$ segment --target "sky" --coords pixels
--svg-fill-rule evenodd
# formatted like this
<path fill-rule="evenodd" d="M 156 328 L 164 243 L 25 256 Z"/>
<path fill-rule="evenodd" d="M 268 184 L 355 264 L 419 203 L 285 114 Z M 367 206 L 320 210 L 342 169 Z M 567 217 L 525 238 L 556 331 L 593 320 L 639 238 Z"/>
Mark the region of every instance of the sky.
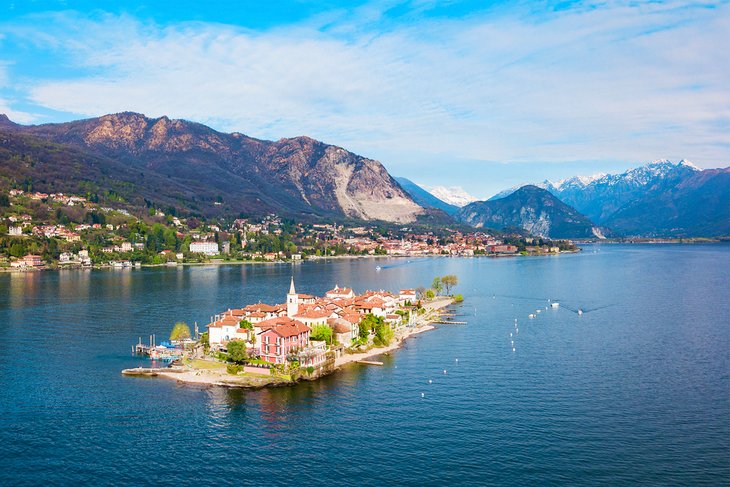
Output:
<path fill-rule="evenodd" d="M 417 0 L 333 1 L 287 0 L 271 2 L 175 0 L 5 0 L 0 3 L 0 111 L 19 123 L 33 124 L 65 121 L 125 111 L 193 120 L 226 132 L 235 131 L 267 139 L 307 135 L 381 161 L 391 173 L 425 185 L 461 186 L 479 199 L 522 183 L 607 172 L 618 172 L 656 159 L 689 160 L 703 168 L 728 166 L 730 151 L 730 1 L 665 1 L 501 1 Z"/>

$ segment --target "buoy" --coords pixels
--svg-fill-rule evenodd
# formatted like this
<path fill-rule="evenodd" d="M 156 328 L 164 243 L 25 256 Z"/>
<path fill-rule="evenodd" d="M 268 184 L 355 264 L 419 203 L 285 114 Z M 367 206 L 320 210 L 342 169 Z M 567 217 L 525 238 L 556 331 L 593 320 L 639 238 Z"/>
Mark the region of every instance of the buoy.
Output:
<path fill-rule="evenodd" d="M 432 380 L 430 378 L 428 381 L 429 384 L 432 384 Z"/>
<path fill-rule="evenodd" d="M 513 347 L 512 350 L 514 352 L 517 350 Z"/>
<path fill-rule="evenodd" d="M 511 338 L 513 335 L 512 333 L 509 334 Z"/>
<path fill-rule="evenodd" d="M 578 315 L 582 315 L 583 313 L 582 309 L 578 309 Z"/>
<path fill-rule="evenodd" d="M 443 372 L 445 374 L 447 374 L 447 370 L 445 368 Z"/>
<path fill-rule="evenodd" d="M 458 364 L 459 361 L 458 357 L 457 359 L 456 357 L 455 362 L 457 362 Z"/>
<path fill-rule="evenodd" d="M 511 346 L 514 347 L 514 341 L 511 341 Z"/>
<path fill-rule="evenodd" d="M 425 393 L 421 393 L 421 397 L 424 398 L 425 397 Z"/>

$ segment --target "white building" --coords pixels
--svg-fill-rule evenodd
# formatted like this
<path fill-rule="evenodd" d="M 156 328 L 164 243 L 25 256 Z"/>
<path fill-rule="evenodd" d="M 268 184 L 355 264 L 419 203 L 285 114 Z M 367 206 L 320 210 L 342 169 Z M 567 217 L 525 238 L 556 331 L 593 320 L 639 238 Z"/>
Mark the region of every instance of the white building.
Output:
<path fill-rule="evenodd" d="M 217 315 L 212 322 L 208 325 L 209 341 L 210 345 L 215 345 L 224 343 L 238 337 L 237 333 L 240 327 L 239 324 L 240 320 L 230 315 L 221 316 Z"/>
<path fill-rule="evenodd" d="M 20 236 L 23 234 L 23 230 L 21 226 L 11 226 L 9 229 L 9 235 L 14 236 Z"/>
<path fill-rule="evenodd" d="M 354 291 L 350 288 L 345 287 L 340 289 L 338 285 L 336 285 L 335 288 L 327 292 L 325 296 L 330 299 L 348 299 L 356 297 Z"/>
<path fill-rule="evenodd" d="M 214 242 L 191 242 L 189 249 L 191 253 L 202 253 L 208 255 L 215 255 L 219 254 L 219 248 L 218 243 Z"/>

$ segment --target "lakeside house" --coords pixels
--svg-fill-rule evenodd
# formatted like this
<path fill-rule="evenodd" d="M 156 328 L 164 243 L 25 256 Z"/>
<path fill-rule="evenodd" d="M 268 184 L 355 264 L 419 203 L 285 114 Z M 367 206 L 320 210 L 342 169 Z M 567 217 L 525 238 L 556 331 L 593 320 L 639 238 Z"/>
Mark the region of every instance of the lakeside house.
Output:
<path fill-rule="evenodd" d="M 199 241 L 197 242 L 190 242 L 189 249 L 190 253 L 201 253 L 207 255 L 216 255 L 220 253 L 218 243 L 214 242 L 206 241 Z"/>
<path fill-rule="evenodd" d="M 311 328 L 300 321 L 285 317 L 280 318 L 278 323 L 270 327 L 262 328 L 258 334 L 260 346 L 259 354 L 262 360 L 272 363 L 282 364 L 286 362 L 290 354 L 295 353 L 308 347 Z M 322 359 L 324 362 L 324 352 Z"/>
<path fill-rule="evenodd" d="M 11 262 L 11 268 L 35 268 L 42 267 L 44 264 L 41 256 L 29 254 L 15 261 Z"/>

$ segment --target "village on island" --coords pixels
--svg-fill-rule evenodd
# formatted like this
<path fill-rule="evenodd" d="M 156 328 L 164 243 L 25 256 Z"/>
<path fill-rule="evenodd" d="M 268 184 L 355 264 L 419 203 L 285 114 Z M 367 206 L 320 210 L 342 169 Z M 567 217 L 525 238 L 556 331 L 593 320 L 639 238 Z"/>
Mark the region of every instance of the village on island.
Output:
<path fill-rule="evenodd" d="M 366 359 L 395 350 L 407 337 L 434 328 L 433 323 L 467 324 L 453 319 L 456 315 L 446 309 L 451 305 L 461 303 L 463 297 L 449 294 L 459 281 L 455 275 L 435 277 L 430 289 L 402 289 L 396 294 L 382 290 L 356 294 L 352 288 L 336 286 L 320 297 L 297 292 L 293 276 L 284 303 L 272 305 L 258 303 L 224 311 L 211 317 L 206 332 L 192 336 L 186 324 L 177 322 L 168 341 L 157 344 L 153 335 L 147 344 L 141 340 L 133 347 L 133 353 L 150 358 L 160 366 L 125 369 L 121 373 L 132 376 L 157 376 L 194 384 L 252 388 L 295 384 L 302 380 L 313 380 L 331 373 L 344 364 L 357 362 L 378 366 L 382 363 Z"/>

